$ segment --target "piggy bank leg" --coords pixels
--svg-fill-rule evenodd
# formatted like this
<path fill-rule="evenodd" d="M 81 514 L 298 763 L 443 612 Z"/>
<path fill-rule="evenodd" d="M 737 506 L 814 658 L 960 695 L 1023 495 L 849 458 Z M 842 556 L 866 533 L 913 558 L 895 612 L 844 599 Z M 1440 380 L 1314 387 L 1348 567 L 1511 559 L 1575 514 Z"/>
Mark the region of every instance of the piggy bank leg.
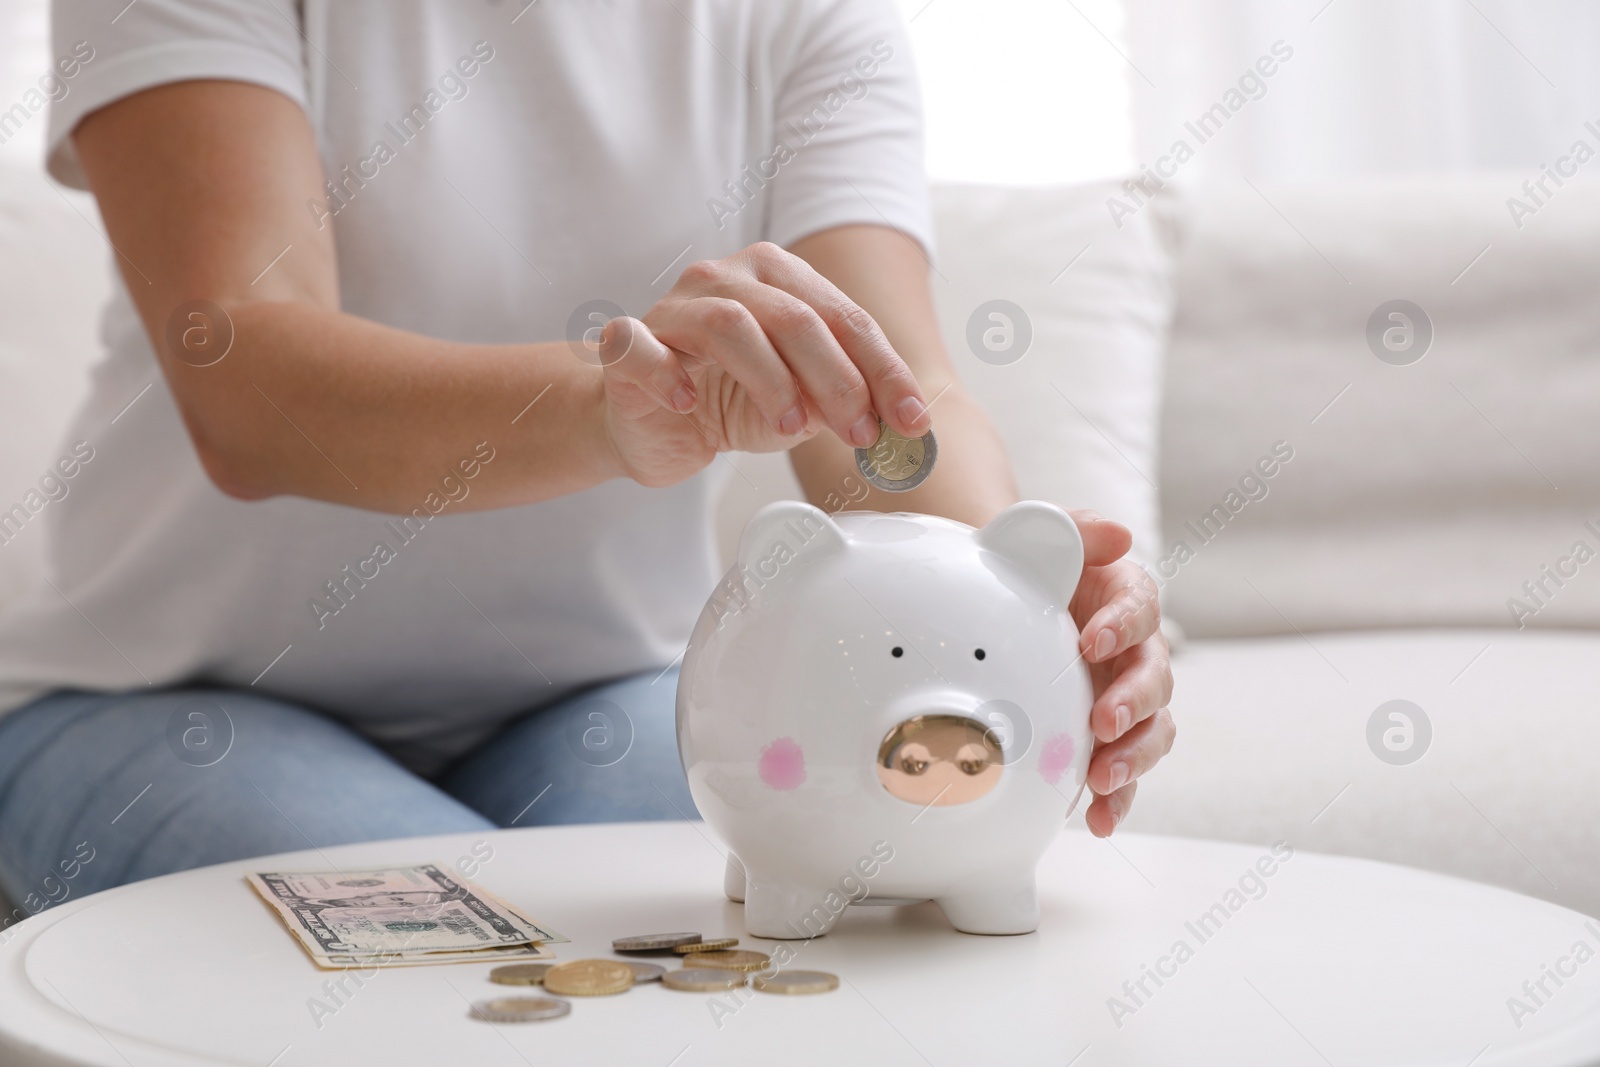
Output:
<path fill-rule="evenodd" d="M 738 903 L 744 902 L 746 891 L 746 875 L 742 863 L 735 854 L 730 851 L 727 855 L 724 880 L 724 892 L 729 900 Z"/>
<path fill-rule="evenodd" d="M 745 927 L 752 936 L 775 939 L 806 939 L 828 933 L 843 910 L 843 899 L 833 886 L 816 888 L 796 886 L 760 877 L 759 872 L 749 875 L 745 889 Z M 830 898 L 840 903 L 838 911 L 831 910 L 828 904 Z"/>
<path fill-rule="evenodd" d="M 1021 876 L 1006 877 L 999 875 L 979 885 L 961 886 L 956 891 L 934 898 L 948 919 L 957 930 L 971 934 L 1006 935 L 1031 933 L 1038 928 L 1040 914 L 1034 873 L 1030 871 Z"/>

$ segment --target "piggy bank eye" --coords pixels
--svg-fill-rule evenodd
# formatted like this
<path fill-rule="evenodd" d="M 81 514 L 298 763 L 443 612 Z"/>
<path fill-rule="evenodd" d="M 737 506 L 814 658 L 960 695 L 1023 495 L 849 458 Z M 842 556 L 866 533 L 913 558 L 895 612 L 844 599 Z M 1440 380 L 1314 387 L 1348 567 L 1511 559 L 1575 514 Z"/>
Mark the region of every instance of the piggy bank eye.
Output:
<path fill-rule="evenodd" d="M 903 656 L 903 648 L 899 646 L 896 646 L 891 649 L 891 655 L 896 658 L 899 658 Z"/>
<path fill-rule="evenodd" d="M 981 648 L 976 648 L 974 654 L 976 659 L 981 661 L 986 658 L 986 654 L 985 650 Z"/>

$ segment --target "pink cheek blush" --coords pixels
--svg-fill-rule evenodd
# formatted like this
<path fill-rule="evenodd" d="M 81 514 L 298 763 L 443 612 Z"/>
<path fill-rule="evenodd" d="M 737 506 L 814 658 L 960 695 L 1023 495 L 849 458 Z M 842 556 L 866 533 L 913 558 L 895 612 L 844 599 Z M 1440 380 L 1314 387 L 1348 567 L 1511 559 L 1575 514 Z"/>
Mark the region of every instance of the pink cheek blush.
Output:
<path fill-rule="evenodd" d="M 762 750 L 758 763 L 758 772 L 762 781 L 772 789 L 786 791 L 799 787 L 805 781 L 805 768 L 803 751 L 795 741 L 789 738 L 780 738 Z"/>
<path fill-rule="evenodd" d="M 1054 736 L 1045 741 L 1040 754 L 1038 765 L 1039 772 L 1046 782 L 1054 787 L 1072 764 L 1075 753 L 1075 745 L 1071 736 L 1063 733 Z"/>

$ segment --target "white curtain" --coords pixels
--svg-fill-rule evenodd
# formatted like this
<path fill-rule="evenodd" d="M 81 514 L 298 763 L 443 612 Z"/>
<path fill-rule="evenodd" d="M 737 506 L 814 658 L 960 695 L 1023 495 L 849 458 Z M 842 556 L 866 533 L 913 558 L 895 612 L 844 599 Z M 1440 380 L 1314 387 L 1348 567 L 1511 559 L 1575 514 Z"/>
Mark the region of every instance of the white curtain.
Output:
<path fill-rule="evenodd" d="M 1600 4 L 1587 0 L 1171 0 L 1124 0 L 1138 162 L 1153 165 L 1184 140 L 1193 158 L 1165 165 L 1188 179 L 1210 174 L 1286 178 L 1383 172 L 1491 169 L 1538 170 L 1584 140 L 1599 149 L 1600 111 Z M 1194 125 L 1209 112 L 1209 124 Z"/>
<path fill-rule="evenodd" d="M 0 0 L 0 112 L 10 110 L 23 99 L 25 93 L 38 87 L 39 79 L 51 71 L 51 59 L 48 49 L 48 0 Z M 0 164 L 10 163 L 20 167 L 42 170 L 42 151 L 45 116 L 42 111 L 33 115 L 19 127 L 8 124 L 0 138 Z"/>
<path fill-rule="evenodd" d="M 912 39 L 923 87 L 927 134 L 927 159 L 930 176 L 943 180 L 1027 185 L 1079 181 L 1123 173 L 1131 164 L 1130 114 L 1121 0 L 898 0 Z"/>

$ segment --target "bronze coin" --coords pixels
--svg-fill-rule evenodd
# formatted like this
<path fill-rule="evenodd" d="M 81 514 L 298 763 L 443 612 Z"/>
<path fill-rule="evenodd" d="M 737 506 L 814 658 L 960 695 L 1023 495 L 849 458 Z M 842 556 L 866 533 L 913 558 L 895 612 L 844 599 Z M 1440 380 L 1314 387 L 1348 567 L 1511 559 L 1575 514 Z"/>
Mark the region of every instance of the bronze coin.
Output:
<path fill-rule="evenodd" d="M 747 972 L 764 969 L 772 962 L 768 954 L 744 950 L 718 950 L 692 954 L 686 957 L 684 963 L 685 968 L 716 968 Z"/>
<path fill-rule="evenodd" d="M 593 996 L 620 993 L 631 987 L 634 981 L 634 971 L 628 964 L 621 961 L 598 959 L 583 959 L 557 965 L 545 974 L 543 985 L 549 992 L 564 995 Z"/>
<path fill-rule="evenodd" d="M 672 950 L 678 954 L 687 955 L 730 948 L 738 944 L 738 938 L 720 938 L 707 941 L 703 941 L 677 946 Z"/>

